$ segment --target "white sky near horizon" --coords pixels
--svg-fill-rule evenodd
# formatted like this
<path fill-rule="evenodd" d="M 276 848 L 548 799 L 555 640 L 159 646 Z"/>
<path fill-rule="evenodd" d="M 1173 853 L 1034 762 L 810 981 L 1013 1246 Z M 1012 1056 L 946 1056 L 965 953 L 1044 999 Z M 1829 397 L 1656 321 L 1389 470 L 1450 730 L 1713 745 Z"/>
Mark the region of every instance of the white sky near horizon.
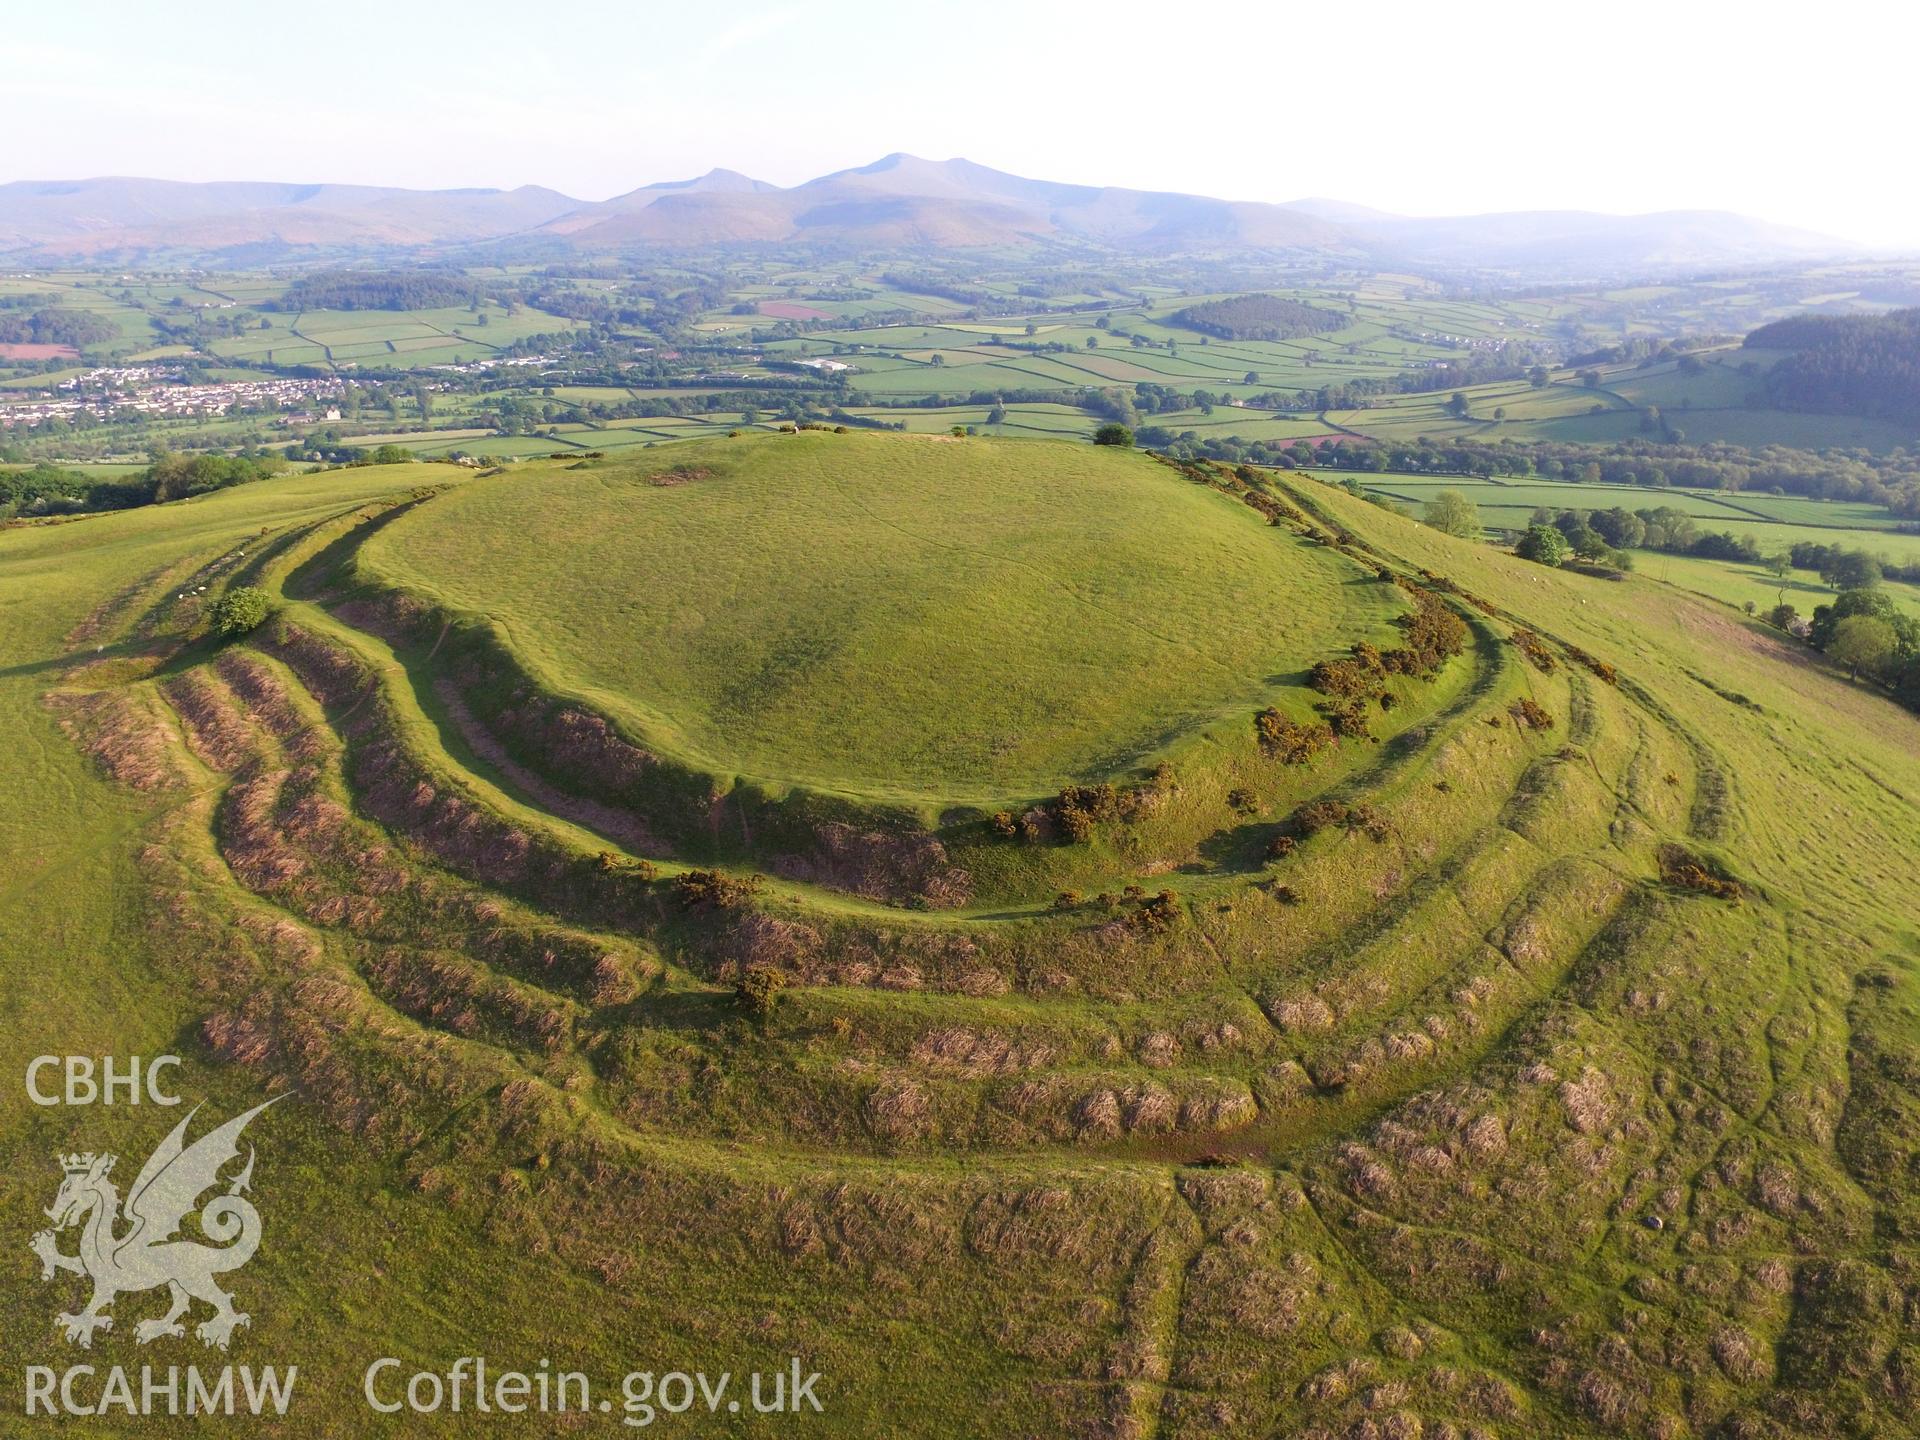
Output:
<path fill-rule="evenodd" d="M 958 156 L 1031 177 L 1270 201 L 1320 196 L 1423 216 L 1523 209 L 1726 209 L 1880 246 L 1920 249 L 1920 193 L 1913 184 L 1920 9 L 1899 3 L 1711 4 L 1375 3 L 1364 8 L 1232 0 L 1193 7 L 1071 0 L 751 0 L 710 8 L 648 0 L 574 0 L 552 9 L 488 0 L 435 8 L 356 0 L 297 7 L 278 0 L 99 0 L 85 8 L 0 8 L 0 112 L 8 116 L 0 181 L 122 175 L 449 187 L 542 184 L 589 201 L 723 165 L 784 186 L 901 150 L 935 159 Z"/>

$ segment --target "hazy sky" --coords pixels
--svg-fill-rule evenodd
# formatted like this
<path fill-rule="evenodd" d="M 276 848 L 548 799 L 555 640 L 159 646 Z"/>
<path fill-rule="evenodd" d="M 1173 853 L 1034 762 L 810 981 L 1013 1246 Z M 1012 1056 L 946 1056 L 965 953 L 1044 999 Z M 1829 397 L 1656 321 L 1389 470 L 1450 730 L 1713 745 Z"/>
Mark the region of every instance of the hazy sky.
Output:
<path fill-rule="evenodd" d="M 181 179 L 327 180 L 432 187 L 545 184 L 588 200 L 723 165 L 785 185 L 901 149 L 937 159 L 956 155 L 1031 176 L 1277 201 L 1319 194 L 1418 215 L 1526 208 L 1726 208 L 1869 242 L 1920 247 L 1920 194 L 1913 185 L 1919 11 L 1905 3 L 1546 3 L 1116 3 L 985 0 L 743 0 L 739 3 L 466 0 L 438 7 L 346 0 L 296 5 L 277 0 L 96 0 L 86 7 L 10 6 L 0 28 L 0 100 L 9 119 L 0 180 L 129 174 Z"/>

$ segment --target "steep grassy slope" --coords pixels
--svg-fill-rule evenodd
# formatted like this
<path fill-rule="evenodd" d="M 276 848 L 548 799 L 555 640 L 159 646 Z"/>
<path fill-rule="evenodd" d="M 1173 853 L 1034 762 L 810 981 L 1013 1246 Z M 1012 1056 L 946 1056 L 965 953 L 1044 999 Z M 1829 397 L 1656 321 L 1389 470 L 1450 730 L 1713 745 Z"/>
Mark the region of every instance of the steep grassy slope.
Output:
<path fill-rule="evenodd" d="M 1117 773 L 1112 798 L 1039 803 L 1000 826 L 964 815 L 885 853 L 853 820 L 706 792 L 740 859 L 690 853 L 652 824 L 677 796 L 579 697 L 547 697 L 484 624 L 368 588 L 380 547 L 489 491 L 419 489 L 451 472 L 416 466 L 255 486 L 188 505 L 0 535 L 8 639 L 6 835 L 42 863 L 0 895 L 0 925 L 44 984 L 11 987 L 8 1052 L 176 1046 L 192 1056 L 192 1093 L 299 1088 L 254 1182 L 274 1235 L 242 1282 L 260 1320 L 234 1358 L 299 1364 L 314 1393 L 284 1434 L 420 1434 L 359 1408 L 359 1367 L 379 1353 L 437 1366 L 484 1349 L 499 1363 L 770 1368 L 794 1352 L 823 1373 L 821 1433 L 1208 1435 L 1912 1434 L 1920 1143 L 1915 721 L 1708 603 L 1657 585 L 1548 573 L 1298 478 L 1148 470 L 1167 503 L 1272 514 L 1253 539 L 1330 565 L 1326 604 L 1357 581 L 1407 617 L 1456 616 L 1459 651 L 1428 666 L 1364 671 L 1365 731 L 1292 750 L 1326 698 L 1285 695 L 1263 745 L 1250 697 L 1148 775 Z M 51 1191 L 50 1147 L 151 1142 L 144 1116 L 32 1112 L 9 1099 L 0 1205 L 29 1225 Z M 278 620 L 222 652 L 194 639 L 188 589 L 246 577 L 283 597 Z M 6 1301 L 10 1363 L 71 1359 L 45 1325 L 58 1300 L 22 1249 Z M 928 914 L 870 879 L 881 865 L 967 873 L 971 899 Z M 756 889 L 767 815 L 810 837 Z M 763 1019 L 742 1010 L 734 985 L 777 968 L 788 989 Z M 91 1360 L 186 1362 L 115 1331 Z M 544 1426 L 446 1419 L 436 1433 L 552 1433 Z M 1388 654 L 1420 645 L 1410 622 L 1380 640 Z"/>

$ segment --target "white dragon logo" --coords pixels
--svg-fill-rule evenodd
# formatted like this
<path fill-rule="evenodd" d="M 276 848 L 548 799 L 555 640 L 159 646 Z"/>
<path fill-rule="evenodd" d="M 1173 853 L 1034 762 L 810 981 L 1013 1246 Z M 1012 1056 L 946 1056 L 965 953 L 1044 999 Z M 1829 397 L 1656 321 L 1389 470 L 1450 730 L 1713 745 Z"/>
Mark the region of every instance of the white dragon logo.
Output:
<path fill-rule="evenodd" d="M 244 1266 L 256 1251 L 261 1234 L 260 1214 L 242 1194 L 249 1189 L 255 1157 L 250 1145 L 246 1165 L 230 1182 L 226 1193 L 210 1200 L 198 1213 L 199 1230 L 215 1244 L 173 1238 L 202 1194 L 219 1182 L 219 1170 L 239 1155 L 239 1136 L 251 1120 L 283 1096 L 277 1096 L 186 1145 L 184 1135 L 199 1106 L 180 1122 L 145 1162 L 122 1207 L 116 1187 L 108 1180 L 117 1156 L 88 1153 L 57 1156 L 66 1177 L 46 1214 L 54 1226 L 34 1234 L 29 1246 L 41 1260 L 43 1281 L 64 1270 L 92 1278 L 93 1298 L 82 1312 L 60 1314 L 55 1323 L 69 1341 L 90 1348 L 95 1329 L 112 1329 L 113 1317 L 102 1312 L 121 1294 L 168 1286 L 172 1303 L 164 1317 L 142 1321 L 135 1327 L 138 1344 L 185 1334 L 179 1321 L 195 1298 L 213 1306 L 216 1313 L 195 1327 L 198 1338 L 226 1350 L 234 1328 L 251 1323 L 249 1315 L 234 1310 L 231 1296 L 216 1286 L 214 1276 Z M 56 1232 L 71 1225 L 83 1226 L 77 1254 L 64 1254 L 57 1249 Z"/>

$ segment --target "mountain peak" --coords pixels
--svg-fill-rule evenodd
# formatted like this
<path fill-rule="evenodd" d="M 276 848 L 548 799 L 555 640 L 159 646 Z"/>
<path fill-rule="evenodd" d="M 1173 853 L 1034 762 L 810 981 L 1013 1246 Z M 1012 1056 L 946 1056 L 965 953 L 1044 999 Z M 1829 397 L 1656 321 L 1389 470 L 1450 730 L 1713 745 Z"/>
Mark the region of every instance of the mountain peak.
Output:
<path fill-rule="evenodd" d="M 911 176 L 940 175 L 963 168 L 972 168 L 969 162 L 959 159 L 933 160 L 896 150 L 868 164 L 839 171 L 819 178 L 824 181 L 843 177 L 888 175 Z"/>
<path fill-rule="evenodd" d="M 774 190 L 780 188 L 731 169 L 716 167 L 697 177 L 683 180 L 656 182 L 627 193 L 637 195 L 652 192 L 736 192 L 747 193 Z"/>

